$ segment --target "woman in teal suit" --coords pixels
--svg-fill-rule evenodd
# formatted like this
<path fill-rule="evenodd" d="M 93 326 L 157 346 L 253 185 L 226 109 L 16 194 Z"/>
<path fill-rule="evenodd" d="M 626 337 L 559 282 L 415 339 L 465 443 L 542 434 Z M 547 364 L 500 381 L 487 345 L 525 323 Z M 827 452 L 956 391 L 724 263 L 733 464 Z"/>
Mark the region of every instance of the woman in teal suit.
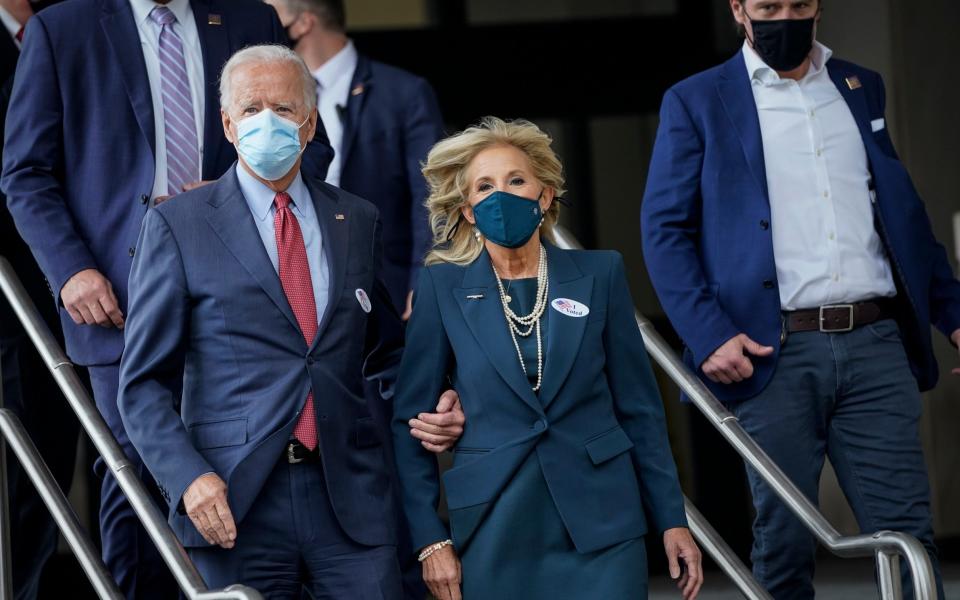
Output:
<path fill-rule="evenodd" d="M 546 600 L 646 598 L 647 575 L 644 535 L 662 534 L 671 569 L 686 599 L 695 597 L 702 580 L 700 554 L 686 527 L 682 496 L 665 429 L 662 404 L 635 320 L 622 258 L 613 251 L 562 251 L 549 243 L 563 185 L 562 168 L 547 135 L 530 122 L 489 119 L 434 146 L 423 169 L 432 190 L 427 202 L 436 243 L 420 276 L 395 398 L 394 442 L 404 508 L 430 591 L 440 600 Z M 410 420 L 433 409 L 432 402 L 450 384 L 458 391 L 467 420 L 451 469 L 442 476 L 450 518 L 450 532 L 437 514 L 440 483 L 436 458 L 409 434 Z"/>

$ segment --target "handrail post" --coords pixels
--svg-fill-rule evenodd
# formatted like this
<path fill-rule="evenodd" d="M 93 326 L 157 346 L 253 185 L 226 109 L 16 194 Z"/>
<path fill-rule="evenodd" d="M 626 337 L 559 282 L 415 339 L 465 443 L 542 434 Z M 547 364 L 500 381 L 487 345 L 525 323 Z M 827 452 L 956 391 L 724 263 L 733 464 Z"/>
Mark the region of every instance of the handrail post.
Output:
<path fill-rule="evenodd" d="M 880 596 L 882 600 L 902 600 L 902 590 L 899 565 L 899 555 L 883 550 L 876 550 L 876 561 L 878 582 L 880 589 Z"/>
<path fill-rule="evenodd" d="M 8 492 L 10 483 L 6 457 L 6 444 L 3 436 L 0 436 L 0 600 L 13 600 L 12 581 L 12 560 L 11 551 L 9 497 Z M 0 358 L 0 410 L 4 410 L 3 381 L 2 358 Z M 0 357 L 2 357 L 2 343 L 0 343 Z"/>
<path fill-rule="evenodd" d="M 240 586 L 229 590 L 209 590 L 190 558 L 147 491 L 138 474 L 129 468 L 131 464 L 106 424 L 76 373 L 68 358 L 50 332 L 8 261 L 0 255 L 0 290 L 4 293 L 17 316 L 89 437 L 120 486 L 138 518 L 183 592 L 189 600 L 230 600 L 262 600 L 260 594 L 254 590 Z"/>
<path fill-rule="evenodd" d="M 79 563 L 99 597 L 111 600 L 122 600 L 122 596 L 106 567 L 104 565 L 96 548 L 86 535 L 72 507 L 33 443 L 27 431 L 15 413 L 7 409 L 0 409 L 0 439 L 7 440 L 14 453 L 19 460 L 25 473 L 35 487 L 39 496 L 46 506 L 68 544 L 74 552 Z"/>

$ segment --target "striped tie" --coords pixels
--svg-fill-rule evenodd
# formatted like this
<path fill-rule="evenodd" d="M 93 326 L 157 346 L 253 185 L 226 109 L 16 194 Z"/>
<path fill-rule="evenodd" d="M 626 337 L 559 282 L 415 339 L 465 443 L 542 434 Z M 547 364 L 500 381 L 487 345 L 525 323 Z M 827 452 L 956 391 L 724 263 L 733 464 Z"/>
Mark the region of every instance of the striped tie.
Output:
<path fill-rule="evenodd" d="M 157 6 L 150 12 L 150 18 L 161 27 L 158 56 L 160 64 L 167 166 L 168 193 L 175 194 L 181 192 L 185 184 L 200 180 L 199 165 L 199 150 L 194 113 L 182 39 L 173 26 L 177 18 L 167 7 Z"/>

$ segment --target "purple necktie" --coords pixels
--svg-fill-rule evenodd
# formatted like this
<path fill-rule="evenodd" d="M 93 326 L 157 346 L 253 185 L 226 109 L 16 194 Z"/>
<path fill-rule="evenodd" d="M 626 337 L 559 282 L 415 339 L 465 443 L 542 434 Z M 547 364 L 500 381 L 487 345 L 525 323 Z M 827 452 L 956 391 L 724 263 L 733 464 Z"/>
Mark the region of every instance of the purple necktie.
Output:
<path fill-rule="evenodd" d="M 173 27 L 177 17 L 166 7 L 157 5 L 150 13 L 150 18 L 161 27 L 158 56 L 161 70 L 161 83 L 167 163 L 168 193 L 173 194 L 181 192 L 185 184 L 200 180 L 199 165 L 199 148 L 192 100 L 182 39 Z"/>

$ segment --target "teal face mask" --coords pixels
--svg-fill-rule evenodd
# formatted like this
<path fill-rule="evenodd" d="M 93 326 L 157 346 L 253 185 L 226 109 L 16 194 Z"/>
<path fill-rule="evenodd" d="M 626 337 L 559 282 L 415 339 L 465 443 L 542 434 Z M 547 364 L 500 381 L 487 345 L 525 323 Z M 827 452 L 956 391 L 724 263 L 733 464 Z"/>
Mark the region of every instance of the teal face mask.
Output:
<path fill-rule="evenodd" d="M 523 246 L 531 237 L 541 223 L 544 215 L 539 204 L 540 195 L 537 199 L 529 199 L 506 192 L 496 191 L 472 208 L 477 228 L 484 237 L 497 245 L 509 248 L 517 248 Z"/>
<path fill-rule="evenodd" d="M 309 117 L 299 125 L 278 116 L 271 109 L 265 109 L 255 115 L 239 121 L 237 125 L 238 140 L 236 145 L 238 153 L 253 172 L 264 180 L 273 181 L 280 179 L 290 172 L 302 151 L 298 130 L 308 121 Z"/>

